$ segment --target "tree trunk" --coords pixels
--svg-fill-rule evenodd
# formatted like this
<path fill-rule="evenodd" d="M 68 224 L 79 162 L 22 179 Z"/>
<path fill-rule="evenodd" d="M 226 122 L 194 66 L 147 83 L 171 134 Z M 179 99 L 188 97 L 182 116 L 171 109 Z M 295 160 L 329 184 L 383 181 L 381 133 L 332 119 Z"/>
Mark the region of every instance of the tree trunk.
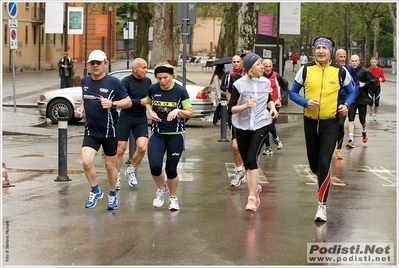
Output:
<path fill-rule="evenodd" d="M 238 24 L 237 22 L 239 3 L 226 3 L 224 6 L 223 19 L 220 32 L 217 50 L 217 57 L 222 58 L 222 57 L 233 56 L 237 54 L 236 50 L 238 42 Z"/>
<path fill-rule="evenodd" d="M 137 22 L 136 45 L 135 57 L 139 57 L 145 59 L 148 63 L 149 46 L 149 42 L 148 40 L 149 34 L 148 34 L 152 17 L 152 13 L 149 6 L 153 4 L 143 3 L 139 3 L 137 4 L 138 8 L 138 14 L 140 14 L 140 18 Z"/>
<path fill-rule="evenodd" d="M 239 55 L 245 50 L 249 50 L 254 51 L 255 35 L 255 15 L 256 15 L 254 7 L 254 3 L 242 2 L 239 7 L 238 16 L 238 20 L 239 30 L 237 47 L 235 53 Z"/>
<path fill-rule="evenodd" d="M 397 45 L 397 40 L 396 42 L 397 34 L 397 22 L 395 14 L 392 7 L 392 3 L 389 3 L 389 8 L 392 20 L 393 28 L 393 55 L 395 62 L 397 59 L 397 49 L 396 51 Z"/>
<path fill-rule="evenodd" d="M 173 22 L 172 24 L 173 16 L 173 3 L 157 3 L 154 7 L 154 22 L 153 26 L 154 31 L 153 40 L 153 46 L 151 58 L 149 66 L 152 68 L 158 64 L 169 59 L 173 59 L 172 54 L 173 48 Z"/>

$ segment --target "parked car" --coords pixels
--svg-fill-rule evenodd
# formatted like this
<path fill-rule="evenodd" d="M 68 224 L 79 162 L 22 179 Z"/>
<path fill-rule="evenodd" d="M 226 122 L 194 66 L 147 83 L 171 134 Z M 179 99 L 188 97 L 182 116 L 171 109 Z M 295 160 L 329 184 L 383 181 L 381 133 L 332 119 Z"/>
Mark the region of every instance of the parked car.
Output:
<path fill-rule="evenodd" d="M 40 99 L 37 103 L 40 115 L 50 119 L 54 123 L 58 123 L 58 112 L 61 107 L 66 108 L 68 113 L 68 123 L 75 123 L 83 119 L 75 114 L 75 110 L 81 105 L 82 89 L 80 86 L 67 88 L 57 89 L 48 91 L 41 95 Z M 193 117 L 203 117 L 212 113 L 213 104 L 210 98 L 210 87 L 198 85 L 186 78 L 186 88 L 189 94 L 191 100 L 193 112 Z M 109 74 L 121 80 L 133 72 L 130 70 L 121 70 L 112 72 Z M 151 78 L 152 83 L 157 83 L 152 69 L 147 71 L 147 77 Z M 178 76 L 173 80 L 179 84 L 183 85 L 183 77 Z"/>

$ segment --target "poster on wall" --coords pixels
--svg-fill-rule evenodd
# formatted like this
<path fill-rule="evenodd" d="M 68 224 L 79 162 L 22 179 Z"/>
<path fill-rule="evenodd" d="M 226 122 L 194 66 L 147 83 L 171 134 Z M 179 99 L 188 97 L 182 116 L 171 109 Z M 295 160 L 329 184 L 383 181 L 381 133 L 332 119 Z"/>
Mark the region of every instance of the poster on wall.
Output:
<path fill-rule="evenodd" d="M 83 7 L 69 7 L 68 10 L 68 34 L 83 34 Z"/>
<path fill-rule="evenodd" d="M 45 33 L 48 34 L 61 34 L 63 33 L 63 29 L 64 21 L 63 23 L 64 13 L 64 3 L 60 2 L 47 2 L 45 6 Z"/>

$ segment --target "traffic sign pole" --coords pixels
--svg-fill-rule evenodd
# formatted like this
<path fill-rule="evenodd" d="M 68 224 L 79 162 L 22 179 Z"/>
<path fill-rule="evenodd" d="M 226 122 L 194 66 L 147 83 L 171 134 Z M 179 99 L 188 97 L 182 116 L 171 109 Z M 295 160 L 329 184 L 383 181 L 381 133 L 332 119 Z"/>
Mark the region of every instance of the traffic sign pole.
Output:
<path fill-rule="evenodd" d="M 10 43 L 11 57 L 13 84 L 13 94 L 14 112 L 16 112 L 16 95 L 15 74 L 15 49 L 18 49 L 17 34 L 17 30 L 18 22 L 16 19 L 18 12 L 18 6 L 16 2 L 7 2 L 7 11 L 9 15 L 10 19 L 9 18 L 10 36 Z"/>

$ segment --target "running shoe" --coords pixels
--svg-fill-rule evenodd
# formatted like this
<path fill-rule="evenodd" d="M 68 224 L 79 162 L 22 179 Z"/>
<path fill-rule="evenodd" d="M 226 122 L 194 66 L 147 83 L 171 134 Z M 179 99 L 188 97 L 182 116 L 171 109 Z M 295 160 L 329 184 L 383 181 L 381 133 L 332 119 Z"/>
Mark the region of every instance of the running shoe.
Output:
<path fill-rule="evenodd" d="M 319 222 L 326 222 L 327 220 L 327 218 L 326 205 L 318 205 L 318 208 L 315 216 L 314 221 Z"/>
<path fill-rule="evenodd" d="M 279 150 L 282 149 L 283 145 L 281 141 L 278 136 L 276 137 L 278 138 L 274 139 L 275 144 L 277 145 L 277 149 Z"/>
<path fill-rule="evenodd" d="M 165 197 L 169 191 L 168 187 L 165 185 L 164 184 L 164 189 L 159 189 L 157 190 L 155 199 L 153 201 L 153 206 L 157 208 L 162 207 L 164 203 L 164 199 Z"/>
<path fill-rule="evenodd" d="M 346 148 L 351 149 L 349 148 L 354 148 L 355 146 L 355 144 L 353 140 L 349 140 L 347 144 L 346 143 Z"/>
<path fill-rule="evenodd" d="M 243 170 L 241 171 L 237 171 L 234 177 L 231 181 L 230 185 L 235 187 L 239 187 L 241 183 L 245 178 L 245 171 Z"/>
<path fill-rule="evenodd" d="M 175 196 L 171 197 L 169 197 L 169 211 L 176 211 L 180 210 L 179 204 L 178 202 L 178 198 Z"/>
<path fill-rule="evenodd" d="M 372 116 L 373 114 L 373 108 L 370 108 L 369 111 L 369 116 Z"/>
<path fill-rule="evenodd" d="M 258 208 L 260 204 L 260 193 L 262 192 L 262 188 L 258 183 L 256 193 L 255 192 L 256 203 L 256 207 Z"/>
<path fill-rule="evenodd" d="M 257 202 L 255 198 L 253 197 L 248 197 L 247 205 L 246 206 L 245 210 L 248 211 L 256 211 L 257 209 Z"/>
<path fill-rule="evenodd" d="M 120 173 L 118 173 L 116 185 L 116 190 L 120 190 L 121 188 L 121 182 Z"/>
<path fill-rule="evenodd" d="M 375 113 L 373 116 L 373 120 L 376 121 L 377 119 L 377 117 Z"/>
<path fill-rule="evenodd" d="M 337 149 L 336 152 L 336 158 L 340 160 L 341 159 L 343 159 L 342 152 L 342 150 L 341 149 Z"/>
<path fill-rule="evenodd" d="M 362 139 L 363 143 L 366 143 L 368 141 L 368 137 L 367 130 L 366 132 L 362 132 Z"/>
<path fill-rule="evenodd" d="M 117 195 L 114 196 L 108 195 L 108 200 L 107 209 L 110 210 L 114 210 L 118 208 L 118 200 Z"/>
<path fill-rule="evenodd" d="M 89 197 L 85 204 L 85 207 L 88 208 L 94 208 L 96 206 L 97 202 L 97 200 L 101 199 L 103 197 L 103 193 L 100 187 L 100 191 L 97 193 L 90 192 Z"/>
<path fill-rule="evenodd" d="M 128 165 L 130 166 L 126 169 L 125 174 L 125 176 L 128 178 L 129 182 L 128 182 L 131 187 L 135 187 L 138 186 L 138 182 L 135 174 L 135 171 L 131 165 Z"/>
<path fill-rule="evenodd" d="M 263 152 L 263 155 L 269 155 L 273 154 L 273 152 L 272 147 L 270 147 L 266 148 Z"/>

